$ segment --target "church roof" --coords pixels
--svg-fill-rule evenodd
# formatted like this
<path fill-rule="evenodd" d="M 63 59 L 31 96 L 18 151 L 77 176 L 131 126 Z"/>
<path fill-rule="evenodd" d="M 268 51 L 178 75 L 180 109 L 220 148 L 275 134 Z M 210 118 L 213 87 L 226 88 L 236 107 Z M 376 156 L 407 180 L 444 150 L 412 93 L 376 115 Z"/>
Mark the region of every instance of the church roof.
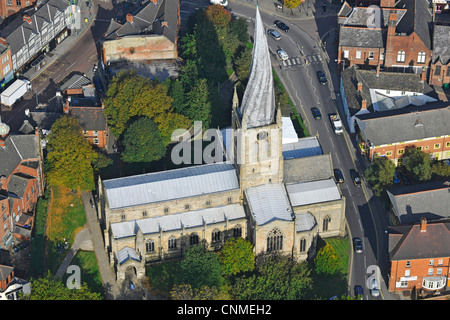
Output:
<path fill-rule="evenodd" d="M 210 164 L 152 173 L 107 180 L 103 181 L 105 188 L 110 209 L 116 209 L 141 205 L 208 194 L 231 190 L 240 188 L 235 167 L 231 164 L 223 163 Z"/>
<path fill-rule="evenodd" d="M 249 209 L 257 224 L 261 226 L 274 220 L 292 221 L 293 219 L 292 214 L 294 214 L 290 205 L 284 185 L 280 183 L 271 183 L 250 188 L 245 191 L 247 197 Z"/>
<path fill-rule="evenodd" d="M 273 81 L 272 69 L 267 41 L 266 35 L 258 7 L 256 13 L 256 25 L 255 29 L 252 62 L 249 79 L 247 85 L 243 98 L 240 110 L 241 115 L 246 118 L 248 128 L 268 125 L 274 122 L 275 116 L 275 99 Z"/>
<path fill-rule="evenodd" d="M 337 200 L 341 199 L 341 196 L 337 186 L 333 179 L 330 179 L 299 183 L 294 183 L 286 185 L 286 189 L 290 199 L 292 206 L 299 206 L 325 202 Z"/>
<path fill-rule="evenodd" d="M 144 235 L 162 232 L 180 230 L 184 227 L 185 228 L 200 227 L 206 224 L 222 223 L 226 221 L 229 221 L 246 218 L 244 209 L 242 205 L 238 203 L 234 204 L 197 210 L 193 211 L 172 214 L 168 215 L 115 223 L 111 224 L 112 235 L 115 239 L 130 237 L 135 235 L 139 229 Z"/>

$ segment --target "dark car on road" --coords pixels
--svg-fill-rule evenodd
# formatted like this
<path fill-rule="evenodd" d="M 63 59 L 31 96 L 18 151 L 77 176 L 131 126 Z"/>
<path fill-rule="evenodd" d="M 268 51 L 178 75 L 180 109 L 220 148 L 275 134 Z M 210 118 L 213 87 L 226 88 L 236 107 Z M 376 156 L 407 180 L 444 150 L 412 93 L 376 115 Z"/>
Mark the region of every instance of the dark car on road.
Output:
<path fill-rule="evenodd" d="M 93 78 L 94 85 L 96 90 L 100 92 L 104 91 L 103 90 L 103 86 L 101 81 L 99 77 L 95 76 Z"/>
<path fill-rule="evenodd" d="M 281 30 L 285 32 L 288 32 L 290 28 L 284 23 L 278 20 L 275 20 L 274 23 L 274 25 L 278 27 Z"/>
<path fill-rule="evenodd" d="M 337 183 L 343 183 L 344 181 L 344 177 L 342 171 L 339 169 L 334 169 L 334 175 Z"/>
<path fill-rule="evenodd" d="M 313 107 L 312 109 L 311 107 L 311 111 L 315 120 L 320 120 L 322 117 L 320 110 L 316 107 Z"/>
<path fill-rule="evenodd" d="M 325 85 L 327 84 L 327 80 L 326 76 L 323 71 L 318 71 L 317 74 L 319 82 L 321 85 Z"/>
<path fill-rule="evenodd" d="M 362 241 L 360 238 L 354 238 L 353 241 L 354 251 L 358 253 L 362 253 L 363 250 Z"/>
<path fill-rule="evenodd" d="M 354 289 L 355 297 L 360 298 L 362 301 L 364 296 L 364 291 L 362 286 L 358 285 L 356 285 Z"/>
<path fill-rule="evenodd" d="M 355 185 L 356 186 L 360 187 L 361 185 L 361 181 L 359 173 L 356 170 L 352 169 L 350 170 L 350 174 L 352 178 L 353 182 Z"/>

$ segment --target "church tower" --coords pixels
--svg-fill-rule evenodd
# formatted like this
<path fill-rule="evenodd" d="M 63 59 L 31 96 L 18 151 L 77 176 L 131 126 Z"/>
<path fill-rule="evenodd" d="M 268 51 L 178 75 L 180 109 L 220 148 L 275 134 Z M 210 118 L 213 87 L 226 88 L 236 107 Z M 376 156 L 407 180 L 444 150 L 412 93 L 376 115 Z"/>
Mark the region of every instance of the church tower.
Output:
<path fill-rule="evenodd" d="M 247 86 L 240 106 L 235 89 L 232 112 L 232 146 L 231 150 L 233 160 L 238 171 L 240 182 L 241 194 L 250 187 L 271 183 L 279 183 L 283 181 L 282 134 L 281 110 L 275 106 L 275 96 L 274 91 L 272 69 L 266 35 L 258 7 L 257 7 L 251 70 Z"/>

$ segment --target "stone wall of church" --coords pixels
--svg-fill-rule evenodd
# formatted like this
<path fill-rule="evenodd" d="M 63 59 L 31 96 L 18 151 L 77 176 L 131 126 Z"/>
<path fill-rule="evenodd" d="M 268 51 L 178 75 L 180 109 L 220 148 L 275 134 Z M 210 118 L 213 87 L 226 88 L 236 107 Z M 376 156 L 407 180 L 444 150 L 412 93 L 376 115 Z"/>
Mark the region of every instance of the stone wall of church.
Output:
<path fill-rule="evenodd" d="M 254 233 L 255 237 L 254 248 L 255 254 L 270 253 L 268 252 L 275 251 L 280 252 L 283 254 L 292 255 L 295 240 L 294 221 L 286 221 L 276 220 L 261 226 L 255 225 Z M 272 248 L 268 248 L 269 245 Z M 279 238 L 281 235 L 281 239 Z"/>
<path fill-rule="evenodd" d="M 319 235 L 323 238 L 339 236 L 341 237 L 345 236 L 345 197 L 342 197 L 342 199 L 338 200 L 304 206 L 293 207 L 294 213 L 301 213 L 308 212 L 312 214 L 315 218 L 318 228 Z"/>
<path fill-rule="evenodd" d="M 194 227 L 177 230 L 144 235 L 139 231 L 136 236 L 127 238 L 117 239 L 110 239 L 112 252 L 116 252 L 127 246 L 134 249 L 145 258 L 145 262 L 149 262 L 165 260 L 181 257 L 188 248 L 195 244 L 201 244 L 211 250 L 221 249 L 226 239 L 239 236 L 245 238 L 247 234 L 247 229 L 246 218 L 226 222 Z"/>
<path fill-rule="evenodd" d="M 108 226 L 112 223 L 142 219 L 185 212 L 231 204 L 240 202 L 240 190 L 238 189 L 229 191 L 209 194 L 193 197 L 160 202 L 120 209 L 111 210 L 106 206 L 105 210 L 106 226 Z"/>

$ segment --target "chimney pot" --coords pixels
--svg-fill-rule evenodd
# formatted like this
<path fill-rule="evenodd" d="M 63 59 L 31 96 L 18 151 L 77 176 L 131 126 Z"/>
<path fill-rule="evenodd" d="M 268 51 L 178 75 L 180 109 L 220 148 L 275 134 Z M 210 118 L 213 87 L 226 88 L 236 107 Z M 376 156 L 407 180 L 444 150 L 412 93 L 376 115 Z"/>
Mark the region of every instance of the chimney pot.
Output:
<path fill-rule="evenodd" d="M 126 20 L 131 23 L 132 21 L 133 23 L 133 18 L 132 14 L 128 13 L 126 16 Z"/>
<path fill-rule="evenodd" d="M 363 101 L 362 99 L 361 108 L 362 110 L 366 110 L 367 108 L 367 101 L 365 98 Z"/>
<path fill-rule="evenodd" d="M 420 231 L 422 232 L 426 232 L 427 222 L 426 218 L 422 218 L 421 220 L 420 227 Z"/>
<path fill-rule="evenodd" d="M 359 82 L 357 84 L 357 91 L 362 91 L 362 84 L 363 83 Z"/>

